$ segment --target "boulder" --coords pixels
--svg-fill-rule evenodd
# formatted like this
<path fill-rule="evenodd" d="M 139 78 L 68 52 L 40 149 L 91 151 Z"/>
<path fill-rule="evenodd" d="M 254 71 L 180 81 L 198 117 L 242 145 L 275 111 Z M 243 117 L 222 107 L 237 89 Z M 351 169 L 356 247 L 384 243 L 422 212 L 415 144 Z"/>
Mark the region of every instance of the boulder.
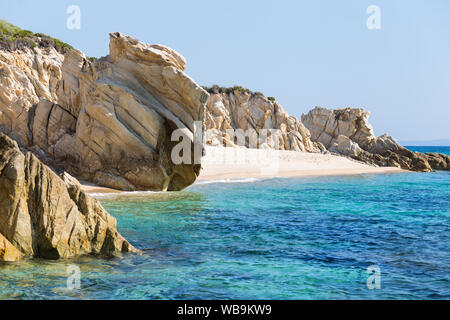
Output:
<path fill-rule="evenodd" d="M 115 255 L 124 252 L 139 252 L 118 233 L 115 219 L 104 210 L 98 201 L 90 197 L 82 191 L 77 180 L 66 173 L 61 178 L 30 152 L 22 153 L 16 142 L 0 132 L 0 260 L 18 260 L 21 256 L 25 256 L 50 259 L 67 258 L 85 254 Z"/>
<path fill-rule="evenodd" d="M 349 137 L 343 135 L 339 135 L 336 141 L 333 145 L 332 144 L 328 150 L 328 151 L 352 157 L 358 157 L 363 151 L 356 142 L 354 142 L 348 138 Z"/>
<path fill-rule="evenodd" d="M 31 151 L 47 164 L 61 171 L 68 171 L 79 178 L 105 186 L 125 190 L 181 190 L 194 182 L 200 172 L 200 163 L 175 164 L 171 160 L 171 149 L 178 141 L 170 141 L 173 130 L 182 129 L 187 139 L 193 141 L 194 121 L 203 122 L 208 94 L 185 73 L 186 61 L 179 53 L 163 45 L 149 45 L 117 32 L 110 34 L 110 55 L 99 59 L 88 59 L 81 51 L 70 49 L 63 53 L 52 47 L 23 48 L 15 50 L 0 50 L 0 131 L 9 135 L 23 147 Z"/>
<path fill-rule="evenodd" d="M 427 153 L 423 154 L 416 152 L 414 153 L 421 158 L 425 158 L 424 161 L 427 160 L 431 167 L 437 170 L 450 170 L 450 157 L 446 155 L 438 153 Z"/>
<path fill-rule="evenodd" d="M 356 143 L 365 150 L 374 142 L 375 138 L 372 127 L 368 121 L 370 113 L 361 108 L 355 109 L 345 109 L 331 110 L 319 107 L 316 107 L 307 114 L 302 116 L 301 119 L 303 123 L 310 131 L 312 140 L 320 142 L 328 149 L 335 143 L 340 135 L 347 137 L 352 141 Z"/>

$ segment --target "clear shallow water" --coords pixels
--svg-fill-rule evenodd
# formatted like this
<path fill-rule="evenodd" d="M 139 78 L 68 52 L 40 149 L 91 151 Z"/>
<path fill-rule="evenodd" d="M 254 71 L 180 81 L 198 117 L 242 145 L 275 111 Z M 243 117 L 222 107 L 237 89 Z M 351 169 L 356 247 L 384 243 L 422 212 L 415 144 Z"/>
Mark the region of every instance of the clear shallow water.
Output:
<path fill-rule="evenodd" d="M 105 208 L 117 218 L 120 232 L 137 247 L 145 251 L 142 256 L 128 255 L 121 259 L 104 260 L 92 257 L 84 257 L 69 261 L 52 261 L 32 260 L 20 263 L 0 263 L 0 298 L 9 299 L 256 299 L 450 299 L 450 172 L 432 173 L 410 173 L 295 179 L 245 180 L 239 183 L 206 183 L 195 185 L 186 191 L 175 193 L 153 193 L 102 199 Z M 66 290 L 67 268 L 71 263 L 81 267 L 81 290 L 72 291 Z M 381 290 L 368 290 L 366 267 L 376 264 L 381 268 Z"/>

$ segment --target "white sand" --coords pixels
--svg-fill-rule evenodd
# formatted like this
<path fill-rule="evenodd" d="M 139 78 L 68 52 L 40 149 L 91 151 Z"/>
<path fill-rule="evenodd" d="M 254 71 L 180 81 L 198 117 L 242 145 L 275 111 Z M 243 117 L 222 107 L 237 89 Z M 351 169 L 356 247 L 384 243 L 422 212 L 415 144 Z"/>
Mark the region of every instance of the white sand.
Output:
<path fill-rule="evenodd" d="M 198 180 L 217 180 L 226 179 L 233 180 L 253 178 L 323 176 L 326 175 L 349 175 L 371 173 L 382 173 L 405 172 L 404 170 L 394 167 L 376 167 L 367 165 L 348 158 L 327 154 L 306 153 L 291 151 L 284 151 L 238 148 L 232 148 L 214 147 L 206 146 L 206 155 L 202 160 L 202 170 Z M 84 181 L 80 181 L 84 190 L 89 194 L 122 193 L 122 191 L 112 189 L 98 186 Z"/>
<path fill-rule="evenodd" d="M 259 178 L 278 177 L 315 176 L 332 175 L 346 175 L 370 173 L 379 173 L 402 172 L 405 170 L 394 167 L 378 167 L 370 166 L 348 158 L 327 154 L 306 153 L 291 151 L 283 151 L 237 148 L 206 147 L 206 155 L 202 160 L 202 169 L 199 180 L 223 179 Z"/>
<path fill-rule="evenodd" d="M 112 193 L 110 194 L 117 193 L 122 193 L 123 191 L 105 187 L 102 187 L 86 181 L 81 180 L 79 181 L 83 190 L 89 194 L 95 194 L 100 193 L 98 194 L 108 193 Z"/>

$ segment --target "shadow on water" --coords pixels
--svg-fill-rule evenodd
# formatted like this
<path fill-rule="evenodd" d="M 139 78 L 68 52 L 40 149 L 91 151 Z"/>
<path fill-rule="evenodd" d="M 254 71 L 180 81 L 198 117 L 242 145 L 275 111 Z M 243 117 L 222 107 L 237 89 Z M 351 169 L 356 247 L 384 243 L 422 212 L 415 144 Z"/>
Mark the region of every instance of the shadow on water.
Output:
<path fill-rule="evenodd" d="M 110 207 L 117 207 L 123 205 L 127 207 L 134 207 L 138 206 L 142 209 L 154 209 L 157 213 L 162 211 L 169 213 L 171 208 L 178 213 L 194 213 L 202 210 L 203 206 L 207 201 L 206 197 L 202 193 L 185 191 L 181 191 L 177 192 L 153 192 L 149 193 L 145 192 L 130 193 L 115 195 L 107 195 L 97 196 L 98 200 L 105 206 Z"/>

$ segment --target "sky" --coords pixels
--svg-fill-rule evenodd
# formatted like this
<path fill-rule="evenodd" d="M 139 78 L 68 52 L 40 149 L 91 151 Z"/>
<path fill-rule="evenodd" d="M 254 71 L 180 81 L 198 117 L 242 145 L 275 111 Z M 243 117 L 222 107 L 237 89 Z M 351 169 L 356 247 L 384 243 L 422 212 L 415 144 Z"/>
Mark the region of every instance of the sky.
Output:
<path fill-rule="evenodd" d="M 45 33 L 62 40 L 83 51 L 88 56 L 100 57 L 108 54 L 108 33 L 118 31 L 132 36 L 144 42 L 164 44 L 178 51 L 187 59 L 187 73 L 200 85 L 241 86 L 275 97 L 289 113 L 298 117 L 316 106 L 331 108 L 361 107 L 371 111 L 370 120 L 377 136 L 387 132 L 399 141 L 450 139 L 450 0 L 348 0 L 272 1 L 234 0 L 146 1 L 130 0 L 124 1 L 46 0 L 34 1 L 0 0 L 0 17 L 24 29 Z M 71 14 L 66 11 L 71 4 L 80 7 L 80 29 L 69 29 L 66 23 Z M 366 13 L 369 5 L 376 5 L 380 10 L 379 29 L 369 29 L 366 23 L 373 13 Z"/>

